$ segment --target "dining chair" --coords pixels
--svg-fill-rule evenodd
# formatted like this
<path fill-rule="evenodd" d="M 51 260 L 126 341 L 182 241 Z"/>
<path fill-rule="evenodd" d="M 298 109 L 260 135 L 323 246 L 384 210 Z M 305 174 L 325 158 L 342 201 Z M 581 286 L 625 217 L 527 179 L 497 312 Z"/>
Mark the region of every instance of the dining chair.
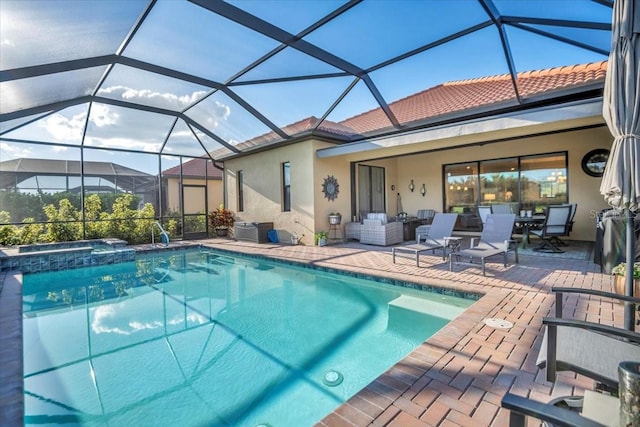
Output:
<path fill-rule="evenodd" d="M 569 236 L 573 228 L 574 220 L 577 209 L 577 204 L 564 204 L 561 206 L 570 206 L 571 210 L 568 222 L 567 232 L 566 236 Z M 569 245 L 558 236 L 553 236 L 551 239 L 553 243 L 557 246 L 567 246 Z"/>
<path fill-rule="evenodd" d="M 549 205 L 547 211 L 547 215 L 543 224 L 539 229 L 533 230 L 529 230 L 530 235 L 536 236 L 542 240 L 539 246 L 533 249 L 536 251 L 555 253 L 563 253 L 564 251 L 559 248 L 557 244 L 553 239 L 555 237 L 564 236 L 568 236 L 569 221 L 571 214 L 571 206 L 567 205 Z"/>

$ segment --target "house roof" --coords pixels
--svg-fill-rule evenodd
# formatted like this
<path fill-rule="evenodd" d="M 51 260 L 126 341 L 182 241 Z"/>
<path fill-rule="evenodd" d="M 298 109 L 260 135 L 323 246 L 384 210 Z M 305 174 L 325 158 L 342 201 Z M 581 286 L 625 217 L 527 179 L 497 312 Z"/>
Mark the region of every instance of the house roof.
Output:
<path fill-rule="evenodd" d="M 402 123 L 413 123 L 457 112 L 468 111 L 482 107 L 499 106 L 516 101 L 510 74 L 504 74 L 478 78 L 447 82 L 409 96 L 388 105 Z M 594 85 L 598 86 L 603 85 L 607 67 L 607 60 L 585 64 L 559 67 L 525 72 L 518 74 L 519 93 L 523 96 L 533 98 L 538 95 L 546 95 L 572 88 Z M 312 131 L 322 130 L 326 135 L 344 139 L 354 135 L 370 134 L 375 131 L 392 127 L 384 111 L 379 107 L 337 123 L 327 120 L 322 121 L 315 117 L 310 117 L 282 128 L 290 135 L 303 135 Z M 269 144 L 281 138 L 274 132 L 270 132 L 237 145 L 243 150 Z"/>
<path fill-rule="evenodd" d="M 389 104 L 390 108 L 402 123 L 410 123 L 456 112 L 505 103 L 516 99 L 510 74 L 498 75 L 444 83 Z M 560 67 L 519 73 L 517 79 L 521 96 L 529 97 L 596 83 L 604 83 L 607 66 L 607 60 L 594 63 Z M 390 126 L 382 109 L 378 108 L 342 121 L 340 125 L 353 130 L 354 133 L 364 134 Z"/>
<path fill-rule="evenodd" d="M 222 170 L 215 167 L 211 161 L 206 158 L 199 158 L 190 160 L 182 164 L 182 176 L 188 178 L 202 178 L 206 175 L 210 180 L 222 180 Z M 163 177 L 180 177 L 180 165 L 177 166 L 167 169 L 162 172 Z"/>

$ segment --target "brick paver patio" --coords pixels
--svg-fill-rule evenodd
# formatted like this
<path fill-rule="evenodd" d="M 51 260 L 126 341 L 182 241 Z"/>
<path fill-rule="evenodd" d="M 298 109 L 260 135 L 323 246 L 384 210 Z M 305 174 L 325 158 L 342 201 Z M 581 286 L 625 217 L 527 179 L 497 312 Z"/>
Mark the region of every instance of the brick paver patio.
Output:
<path fill-rule="evenodd" d="M 260 244 L 219 239 L 212 239 L 202 243 L 218 248 L 294 261 L 413 282 L 482 293 L 482 298 L 430 339 L 360 392 L 319 422 L 317 426 L 508 426 L 509 412 L 500 407 L 501 398 L 507 391 L 545 402 L 558 396 L 579 395 L 595 385 L 590 379 L 565 372 L 560 374 L 556 383 L 546 382 L 543 372 L 535 364 L 542 337 L 542 318 L 552 314 L 554 301 L 551 292 L 553 286 L 578 287 L 612 290 L 611 276 L 600 273 L 599 266 L 587 259 L 579 260 L 544 256 L 520 255 L 520 264 L 503 267 L 499 256 L 488 265 L 486 278 L 477 268 L 457 267 L 451 273 L 439 255 L 421 255 L 420 267 L 416 267 L 414 260 L 403 258 L 393 265 L 390 249 L 353 243 L 321 247 Z M 569 296 L 565 302 L 563 316 L 621 326 L 623 315 L 621 306 L 605 299 L 586 296 Z M 510 329 L 491 328 L 483 323 L 484 318 L 506 319 L 514 324 Z"/>
<path fill-rule="evenodd" d="M 555 383 L 549 383 L 535 364 L 542 337 L 542 318 L 553 313 L 554 298 L 551 292 L 553 286 L 582 287 L 612 291 L 612 278 L 602 273 L 590 259 L 570 259 L 553 256 L 520 255 L 520 264 L 503 267 L 500 256 L 487 265 L 487 276 L 483 277 L 479 268 L 459 267 L 450 272 L 440 255 L 421 255 L 420 267 L 416 267 L 414 259 L 400 258 L 393 265 L 390 248 L 348 243 L 323 247 L 257 244 L 226 239 L 211 239 L 197 242 L 171 242 L 177 246 L 199 243 L 224 250 L 270 257 L 417 283 L 482 293 L 483 297 L 405 358 L 319 422 L 317 426 L 508 426 L 509 413 L 500 407 L 500 401 L 507 391 L 544 402 L 559 396 L 577 395 L 594 386 L 593 381 L 567 372 L 561 373 Z M 622 326 L 623 306 L 602 298 L 571 295 L 564 301 L 564 316 Z M 506 329 L 493 328 L 482 323 L 485 318 L 505 319 L 513 323 L 513 327 Z M 0 355 L 8 356 L 3 360 L 22 360 L 14 356 L 21 351 L 5 345 Z M 20 403 L 22 396 L 6 384 L 0 387 L 3 396 L 12 396 Z M 8 329 L 7 317 L 19 319 L 7 310 L 1 310 L 2 329 Z M 17 291 L 19 286 L 5 283 L 3 299 L 6 303 L 15 292 L 7 293 L 7 286 Z M 21 371 L 6 366 L 1 371 L 9 376 Z M 5 408 L 15 407 L 7 400 Z M 20 340 L 13 340 L 15 345 L 20 345 Z M 540 425 L 532 420 L 529 425 Z"/>

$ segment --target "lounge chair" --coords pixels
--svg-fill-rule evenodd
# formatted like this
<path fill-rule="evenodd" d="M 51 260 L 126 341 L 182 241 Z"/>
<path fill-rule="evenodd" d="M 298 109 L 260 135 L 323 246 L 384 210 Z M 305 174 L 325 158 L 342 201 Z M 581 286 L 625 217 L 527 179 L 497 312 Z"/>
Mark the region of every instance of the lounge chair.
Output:
<path fill-rule="evenodd" d="M 417 234 L 416 239 L 416 243 L 403 246 L 393 247 L 392 252 L 393 262 L 395 263 L 396 252 L 408 252 L 414 254 L 416 259 L 416 265 L 419 266 L 419 253 L 431 250 L 434 254 L 436 249 L 442 249 L 443 253 L 443 260 L 446 259 L 446 244 L 445 237 L 451 237 L 458 214 L 452 213 L 436 213 L 427 234 Z"/>
<path fill-rule="evenodd" d="M 481 220 L 483 226 L 484 226 L 487 216 L 492 213 L 492 209 L 491 206 L 484 206 L 480 205 L 477 209 L 478 214 Z"/>
<path fill-rule="evenodd" d="M 449 255 L 450 267 L 450 271 L 453 271 L 453 264 L 460 264 L 472 266 L 480 266 L 484 276 L 485 274 L 485 259 L 494 255 L 503 254 L 504 258 L 504 266 L 508 266 L 508 252 L 515 251 L 515 263 L 518 263 L 517 242 L 511 238 L 512 233 L 515 220 L 515 214 L 488 214 L 481 235 L 477 243 L 475 238 L 471 239 L 470 248 L 453 252 Z M 474 263 L 474 259 L 479 260 L 480 264 Z M 468 259 L 468 261 L 463 261 L 463 259 Z"/>
<path fill-rule="evenodd" d="M 618 387 L 618 366 L 620 362 L 628 360 L 640 361 L 640 333 L 596 323 L 571 319 L 562 319 L 562 302 L 564 294 L 568 293 L 592 295 L 640 304 L 640 298 L 590 289 L 553 287 L 552 291 L 556 294 L 556 318 L 543 318 L 543 324 L 547 326 L 536 364 L 541 368 L 546 368 L 546 380 L 554 382 L 557 371 L 568 370 L 578 373 L 593 379 L 614 392 Z"/>

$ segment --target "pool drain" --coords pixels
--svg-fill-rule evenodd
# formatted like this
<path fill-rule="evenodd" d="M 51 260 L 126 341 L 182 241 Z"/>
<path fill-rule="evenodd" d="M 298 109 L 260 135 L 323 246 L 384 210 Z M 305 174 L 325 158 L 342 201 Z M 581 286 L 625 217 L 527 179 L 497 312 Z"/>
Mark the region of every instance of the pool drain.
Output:
<path fill-rule="evenodd" d="M 344 380 L 343 375 L 339 372 L 334 370 L 330 370 L 326 372 L 325 372 L 322 380 L 325 385 L 332 387 L 339 385 Z"/>
<path fill-rule="evenodd" d="M 509 329 L 513 327 L 514 326 L 512 322 L 503 319 L 493 318 L 486 318 L 483 322 L 487 326 L 499 329 Z"/>

